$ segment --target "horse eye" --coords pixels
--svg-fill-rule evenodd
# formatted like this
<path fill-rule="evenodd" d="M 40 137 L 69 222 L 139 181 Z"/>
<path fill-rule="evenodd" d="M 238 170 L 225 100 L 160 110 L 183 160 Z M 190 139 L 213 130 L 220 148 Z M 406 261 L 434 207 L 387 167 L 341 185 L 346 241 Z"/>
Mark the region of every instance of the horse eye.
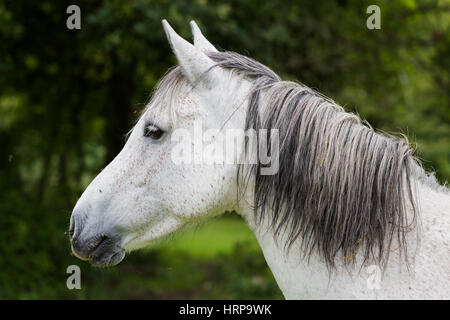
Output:
<path fill-rule="evenodd" d="M 164 133 L 164 131 L 154 125 L 150 124 L 146 126 L 144 130 L 144 135 L 145 137 L 149 137 L 155 140 L 157 140 L 161 138 Z"/>

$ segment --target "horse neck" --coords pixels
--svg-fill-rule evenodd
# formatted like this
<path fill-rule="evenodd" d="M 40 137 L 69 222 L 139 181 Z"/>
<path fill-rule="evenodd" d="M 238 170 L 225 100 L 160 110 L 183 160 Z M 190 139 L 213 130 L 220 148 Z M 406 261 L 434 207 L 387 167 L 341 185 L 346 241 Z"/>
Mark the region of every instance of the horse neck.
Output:
<path fill-rule="evenodd" d="M 270 227 L 270 219 L 264 219 L 258 222 L 255 217 L 253 204 L 254 194 L 253 184 L 249 183 L 242 194 L 238 191 L 239 195 L 236 210 L 244 219 L 249 227 L 253 232 L 261 248 L 266 261 L 274 276 L 281 290 L 286 298 L 294 297 L 298 298 L 298 292 L 302 292 L 302 285 L 306 285 L 307 279 L 304 275 L 306 266 L 301 260 L 297 250 L 300 246 L 299 239 L 293 244 L 289 252 L 285 252 L 282 245 L 283 237 L 275 237 L 273 230 Z M 244 105 L 247 107 L 240 110 L 240 121 L 243 122 L 248 111 L 248 100 Z M 261 103 L 259 111 L 262 115 L 268 106 L 264 103 Z M 261 93 L 261 101 L 265 101 L 266 93 L 264 89 Z M 273 212 L 266 211 L 269 217 Z"/>
<path fill-rule="evenodd" d="M 266 209 L 266 218 L 261 221 L 256 220 L 252 203 L 254 196 L 253 184 L 248 183 L 244 196 L 240 198 L 237 210 L 243 217 L 254 234 L 263 252 L 265 258 L 279 286 L 286 298 L 307 298 L 316 297 L 341 298 L 345 297 L 352 298 L 381 298 L 380 291 L 373 291 L 367 290 L 367 282 L 368 276 L 366 272 L 362 272 L 362 258 L 359 253 L 355 251 L 356 268 L 352 271 L 344 268 L 343 263 L 338 263 L 334 279 L 324 261 L 317 252 L 313 252 L 310 257 L 304 259 L 300 236 L 287 251 L 284 245 L 286 240 L 282 233 L 276 236 L 270 224 L 270 218 L 274 212 Z M 422 205 L 419 209 L 422 220 L 422 227 L 430 224 L 441 216 L 447 211 L 447 217 L 450 210 L 450 194 L 446 188 L 447 193 L 437 189 L 420 179 L 413 178 L 417 186 L 418 202 Z M 409 282 L 409 278 L 403 278 L 407 272 L 397 276 L 401 262 L 400 256 L 395 252 L 390 257 L 390 262 L 385 271 L 390 274 L 392 282 L 404 284 Z M 417 233 L 411 232 L 411 247 L 415 247 Z M 390 294 L 397 295 L 396 290 L 383 292 L 387 298 Z M 260 108 L 261 114 L 265 111 L 266 105 L 261 103 Z M 422 169 L 418 168 L 421 172 L 417 175 L 425 175 Z M 432 243 L 435 239 L 426 239 Z M 397 285 L 391 284 L 390 289 Z M 420 289 L 416 294 L 420 296 Z M 329 291 L 331 285 L 334 289 Z M 409 292 L 413 295 L 417 292 Z"/>
<path fill-rule="evenodd" d="M 245 220 L 249 227 L 253 232 L 261 248 L 266 261 L 285 297 L 298 299 L 325 298 L 337 299 L 350 298 L 376 299 L 410 297 L 422 298 L 428 294 L 439 296 L 439 293 L 425 292 L 414 281 L 414 277 L 429 273 L 432 268 L 435 273 L 443 272 L 442 268 L 446 268 L 445 264 L 439 264 L 430 259 L 430 251 L 425 248 L 432 247 L 439 251 L 436 256 L 448 256 L 444 234 L 449 233 L 450 219 L 450 190 L 444 187 L 439 188 L 418 178 L 417 183 L 418 201 L 420 205 L 420 223 L 417 232 L 410 232 L 408 236 L 410 248 L 413 255 L 413 265 L 409 271 L 404 265 L 401 257 L 395 250 L 391 255 L 385 270 L 377 269 L 369 269 L 375 265 L 369 264 L 363 266 L 361 257 L 359 253 L 355 252 L 356 267 L 347 270 L 339 261 L 335 273 L 331 273 L 318 253 L 314 253 L 308 258 L 304 258 L 300 239 L 296 240 L 289 250 L 285 249 L 283 234 L 276 236 L 270 225 L 271 210 L 267 211 L 267 218 L 260 222 L 256 220 L 251 202 L 253 191 L 251 185 L 247 189 L 245 195 L 240 202 L 238 212 Z M 370 289 L 370 278 L 375 275 L 380 278 L 382 291 Z M 416 275 L 412 277 L 410 271 Z"/>
<path fill-rule="evenodd" d="M 270 223 L 269 219 L 264 219 L 260 222 L 256 221 L 253 208 L 249 201 L 243 200 L 238 212 L 245 220 L 250 229 L 252 230 L 262 250 L 264 257 L 276 280 L 278 285 L 286 298 L 298 298 L 298 292 L 304 292 L 305 285 L 309 285 L 305 270 L 311 267 L 315 267 L 312 265 L 308 266 L 305 262 L 300 259 L 300 244 L 298 239 L 292 246 L 288 252 L 284 250 L 282 234 L 276 237 L 272 228 L 270 228 Z M 250 187 L 246 190 L 245 199 L 252 199 L 252 191 Z M 323 274 L 326 275 L 326 268 L 322 265 L 315 265 L 316 268 L 323 268 Z M 324 275 L 323 281 L 327 281 Z M 265 213 L 271 213 L 269 210 Z"/>

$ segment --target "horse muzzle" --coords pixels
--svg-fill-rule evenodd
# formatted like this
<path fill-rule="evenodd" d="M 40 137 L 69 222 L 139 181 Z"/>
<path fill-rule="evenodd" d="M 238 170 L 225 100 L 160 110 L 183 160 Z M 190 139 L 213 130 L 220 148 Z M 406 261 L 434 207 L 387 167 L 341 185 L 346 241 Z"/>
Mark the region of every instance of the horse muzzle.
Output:
<path fill-rule="evenodd" d="M 106 232 L 92 231 L 98 229 L 88 225 L 83 217 L 83 215 L 76 211 L 74 211 L 71 218 L 69 232 L 72 250 L 72 253 L 78 258 L 85 261 L 89 261 L 94 266 L 106 267 L 116 265 L 122 261 L 125 255 L 125 251 L 120 244 L 121 236 L 116 232 Z"/>

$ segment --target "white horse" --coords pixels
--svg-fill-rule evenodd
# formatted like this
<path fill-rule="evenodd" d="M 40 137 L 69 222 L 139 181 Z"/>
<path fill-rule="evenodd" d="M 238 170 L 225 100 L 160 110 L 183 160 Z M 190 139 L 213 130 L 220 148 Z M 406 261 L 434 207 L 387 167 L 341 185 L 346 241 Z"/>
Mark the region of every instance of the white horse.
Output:
<path fill-rule="evenodd" d="M 251 59 L 232 52 L 220 52 L 204 37 L 195 23 L 191 22 L 195 45 L 183 40 L 163 19 L 163 27 L 179 65 L 164 77 L 130 135 L 122 151 L 91 183 L 77 202 L 71 217 L 70 234 L 73 254 L 98 266 L 118 265 L 127 252 L 147 246 L 185 227 L 233 209 L 243 217 L 255 235 L 280 288 L 286 298 L 353 299 L 371 299 L 450 298 L 450 192 L 446 187 L 438 185 L 432 175 L 426 174 L 411 154 L 411 149 L 403 139 L 379 134 L 330 100 L 301 84 L 283 81 L 270 69 Z M 268 146 L 272 158 L 257 154 L 257 161 L 208 161 L 204 144 L 221 151 L 225 142 L 220 136 L 233 130 L 263 132 L 257 140 L 259 150 Z M 248 154 L 255 154 L 242 139 L 228 139 L 241 160 Z M 194 161 L 175 161 L 174 150 L 191 153 Z M 200 130 L 205 133 L 203 140 L 189 140 L 187 136 Z M 182 145 L 180 136 L 188 141 Z"/>

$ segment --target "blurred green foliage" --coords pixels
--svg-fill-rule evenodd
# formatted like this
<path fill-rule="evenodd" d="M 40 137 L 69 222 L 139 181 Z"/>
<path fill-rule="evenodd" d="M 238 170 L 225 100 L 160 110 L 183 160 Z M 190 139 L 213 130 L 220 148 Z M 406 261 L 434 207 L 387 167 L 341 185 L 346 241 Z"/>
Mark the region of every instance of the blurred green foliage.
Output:
<path fill-rule="evenodd" d="M 182 36 L 191 39 L 188 21 L 195 19 L 211 42 L 222 48 L 246 54 L 266 64 L 287 79 L 297 79 L 331 97 L 381 130 L 404 133 L 408 136 L 427 169 L 435 171 L 441 183 L 450 179 L 450 0 L 365 0 L 226 1 L 141 0 L 29 1 L 0 1 L 0 298 L 281 298 L 280 293 L 247 228 L 233 234 L 228 227 L 229 219 L 243 226 L 241 221 L 228 217 L 215 223 L 213 232 L 199 230 L 199 238 L 223 234 L 204 251 L 199 245 L 166 247 L 133 254 L 114 270 L 95 269 L 71 256 L 66 231 L 72 207 L 87 184 L 123 147 L 123 137 L 142 108 L 156 82 L 175 61 L 159 22 L 165 17 Z M 82 265 L 83 290 L 70 292 L 65 286 L 66 267 L 71 264 Z M 71 4 L 80 5 L 82 15 L 81 30 L 67 30 L 66 25 L 66 7 Z M 382 30 L 368 30 L 366 8 L 371 3 L 381 7 Z"/>

